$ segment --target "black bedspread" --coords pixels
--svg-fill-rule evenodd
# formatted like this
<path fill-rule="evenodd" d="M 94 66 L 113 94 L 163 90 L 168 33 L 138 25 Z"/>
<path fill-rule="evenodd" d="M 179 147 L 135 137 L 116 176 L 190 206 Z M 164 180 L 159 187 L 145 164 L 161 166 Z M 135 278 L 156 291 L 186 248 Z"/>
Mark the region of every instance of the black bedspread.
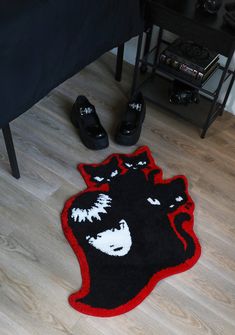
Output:
<path fill-rule="evenodd" d="M 0 111 L 0 129 L 29 108 L 48 93 L 52 89 L 96 59 L 105 52 L 136 35 L 143 29 L 143 20 L 140 16 L 140 0 L 8 0 L 1 0 L 0 5 L 0 100 L 1 104 Z"/>

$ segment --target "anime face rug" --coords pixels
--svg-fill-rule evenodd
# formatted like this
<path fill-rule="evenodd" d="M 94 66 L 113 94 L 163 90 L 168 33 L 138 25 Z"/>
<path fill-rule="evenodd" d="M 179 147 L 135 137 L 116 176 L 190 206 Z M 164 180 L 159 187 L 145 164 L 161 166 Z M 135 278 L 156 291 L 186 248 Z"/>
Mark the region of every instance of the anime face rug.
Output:
<path fill-rule="evenodd" d="M 80 290 L 69 297 L 69 302 L 73 308 L 80 312 L 91 315 L 105 317 L 118 315 L 132 309 L 147 297 L 160 280 L 171 275 L 187 270 L 195 264 L 200 256 L 200 245 L 193 229 L 193 218 L 194 204 L 189 194 L 187 180 L 183 175 L 164 180 L 162 174 L 162 170 L 156 165 L 150 152 L 147 147 L 141 147 L 131 155 L 117 154 L 110 155 L 103 163 L 89 165 L 81 163 L 78 167 L 87 185 L 87 189 L 74 196 L 67 201 L 62 213 L 62 224 L 64 233 L 75 253 L 80 264 L 82 276 L 82 286 Z"/>

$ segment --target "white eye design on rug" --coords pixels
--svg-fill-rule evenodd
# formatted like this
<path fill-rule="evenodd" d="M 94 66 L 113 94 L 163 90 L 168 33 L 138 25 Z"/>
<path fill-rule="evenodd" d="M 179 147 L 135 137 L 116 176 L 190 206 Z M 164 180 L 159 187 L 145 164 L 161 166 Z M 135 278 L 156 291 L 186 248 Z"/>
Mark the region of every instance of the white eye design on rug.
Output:
<path fill-rule="evenodd" d="M 127 255 L 132 245 L 132 241 L 130 231 L 127 222 L 123 219 L 118 223 L 120 224 L 118 228 L 109 229 L 104 231 L 100 233 L 95 237 L 90 237 L 89 234 L 86 238 L 91 245 L 102 252 L 111 256 L 123 256 Z"/>
<path fill-rule="evenodd" d="M 95 176 L 94 179 L 99 182 L 103 181 L 105 179 L 103 177 Z"/>
<path fill-rule="evenodd" d="M 139 161 L 137 165 L 141 165 L 142 166 L 146 165 L 146 161 Z"/>
<path fill-rule="evenodd" d="M 130 163 L 125 163 L 126 166 L 130 168 L 131 167 L 134 165 Z"/>
<path fill-rule="evenodd" d="M 111 175 L 112 178 L 116 176 L 118 174 L 118 170 L 116 170 L 112 172 Z"/>
<path fill-rule="evenodd" d="M 153 205 L 157 206 L 161 205 L 160 201 L 159 200 L 155 198 L 156 199 L 153 199 L 149 197 L 147 200 L 151 205 Z"/>
<path fill-rule="evenodd" d="M 184 199 L 180 196 L 179 196 L 174 199 L 178 202 L 184 201 L 182 200 Z"/>

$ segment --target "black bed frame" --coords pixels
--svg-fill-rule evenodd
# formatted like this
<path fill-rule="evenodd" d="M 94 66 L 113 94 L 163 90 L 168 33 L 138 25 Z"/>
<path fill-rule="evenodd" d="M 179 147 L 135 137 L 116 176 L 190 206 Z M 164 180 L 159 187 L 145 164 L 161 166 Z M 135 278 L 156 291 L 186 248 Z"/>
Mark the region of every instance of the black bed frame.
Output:
<path fill-rule="evenodd" d="M 3 135 L 9 160 L 12 173 L 12 176 L 17 179 L 21 178 L 20 177 L 20 173 L 17 161 L 14 145 L 11 132 L 10 125 L 11 124 L 8 124 L 2 128 Z M 116 65 L 115 79 L 118 81 L 121 81 L 122 73 L 123 60 L 124 48 L 124 44 L 121 44 L 118 48 L 117 56 Z"/>

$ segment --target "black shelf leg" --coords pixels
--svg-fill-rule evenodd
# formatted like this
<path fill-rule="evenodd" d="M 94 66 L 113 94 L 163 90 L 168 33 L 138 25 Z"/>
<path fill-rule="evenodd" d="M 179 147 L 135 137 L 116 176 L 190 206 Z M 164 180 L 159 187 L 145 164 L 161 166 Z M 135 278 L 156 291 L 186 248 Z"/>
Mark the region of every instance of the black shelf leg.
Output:
<path fill-rule="evenodd" d="M 137 84 L 139 68 L 139 64 L 141 52 L 142 46 L 143 37 L 143 33 L 142 33 L 139 35 L 138 42 L 136 57 L 134 71 L 133 79 L 132 84 L 131 92 L 131 96 L 132 98 L 135 93 L 135 92 Z"/>
<path fill-rule="evenodd" d="M 154 61 L 154 65 L 152 69 L 152 74 L 155 74 L 156 68 L 158 64 L 158 60 L 160 48 L 161 43 L 163 35 L 163 30 L 160 26 L 159 29 L 157 40 L 157 47 L 155 53 Z"/>
<path fill-rule="evenodd" d="M 227 102 L 229 96 L 235 80 L 235 69 L 234 71 L 231 79 L 227 90 L 223 101 L 220 107 L 220 116 L 222 115 Z"/>
<path fill-rule="evenodd" d="M 123 59 L 124 51 L 124 43 L 122 44 L 118 47 L 117 55 L 116 68 L 115 79 L 120 82 L 122 78 Z"/>
<path fill-rule="evenodd" d="M 9 124 L 3 128 L 2 129 L 3 134 L 7 151 L 10 164 L 12 172 L 13 178 L 14 176 L 17 180 L 18 179 L 20 178 L 20 174 L 19 170 L 16 156 L 14 146 L 11 132 Z"/>
<path fill-rule="evenodd" d="M 143 59 L 145 59 L 150 50 L 151 40 L 152 39 L 153 25 L 152 25 L 147 29 L 146 34 L 146 38 L 144 46 L 144 50 Z M 140 70 L 142 74 L 143 72 L 143 74 L 147 72 L 148 68 L 146 62 L 143 62 L 141 65 Z"/>
<path fill-rule="evenodd" d="M 222 86 L 231 62 L 233 56 L 234 50 L 232 47 L 224 68 L 223 73 L 219 82 L 218 88 L 217 88 L 215 96 L 209 112 L 206 120 L 201 134 L 201 138 L 205 138 L 206 133 L 211 123 L 212 118 L 216 111 L 218 99 L 221 91 Z M 230 91 L 228 90 L 227 89 L 226 98 L 226 102 L 225 99 L 224 98 L 223 107 L 224 107 L 229 95 Z M 220 106 L 218 114 L 221 114 L 221 108 Z M 230 88 L 231 83 L 230 81 L 230 85 L 229 86 L 231 91 L 232 85 Z M 234 77 L 230 80 L 233 81 L 234 81 Z"/>

